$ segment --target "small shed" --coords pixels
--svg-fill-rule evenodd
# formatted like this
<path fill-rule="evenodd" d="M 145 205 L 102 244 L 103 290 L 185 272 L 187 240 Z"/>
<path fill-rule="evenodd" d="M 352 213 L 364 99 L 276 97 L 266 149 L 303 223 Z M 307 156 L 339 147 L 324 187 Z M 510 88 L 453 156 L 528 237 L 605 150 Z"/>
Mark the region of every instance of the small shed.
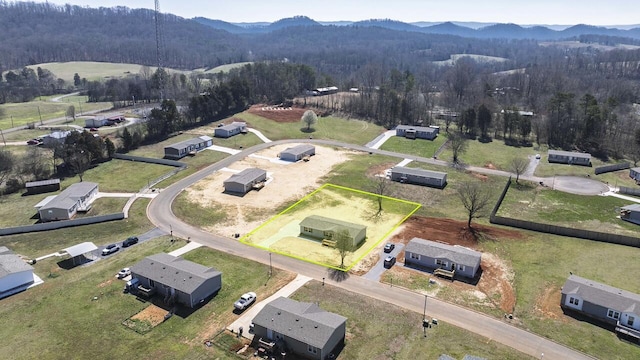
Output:
<path fill-rule="evenodd" d="M 225 180 L 223 184 L 226 192 L 242 194 L 244 195 L 252 189 L 261 187 L 266 180 L 266 171 L 258 168 L 249 168 L 233 175 L 226 180 Z"/>
<path fill-rule="evenodd" d="M 60 179 L 50 179 L 46 180 L 28 182 L 25 184 L 26 192 L 28 195 L 44 193 L 56 191 L 60 190 Z"/>
<path fill-rule="evenodd" d="M 571 152 L 567 151 L 555 150 L 548 150 L 548 163 L 561 163 L 575 165 L 591 166 L 591 154 L 587 153 Z"/>
<path fill-rule="evenodd" d="M 208 136 L 202 136 L 190 139 L 170 145 L 164 148 L 164 157 L 168 159 L 180 159 L 185 156 L 202 150 L 213 145 L 213 139 Z"/>
<path fill-rule="evenodd" d="M 302 144 L 294 147 L 288 148 L 280 153 L 280 159 L 282 160 L 295 162 L 300 160 L 306 157 L 315 155 L 315 146 L 307 144 Z"/>
<path fill-rule="evenodd" d="M 90 254 L 99 248 L 92 242 L 84 242 L 79 244 L 63 249 L 62 253 L 65 253 L 71 257 L 70 260 L 73 266 L 80 265 L 89 261 L 93 258 L 91 255 L 87 259 L 87 254 Z"/>
<path fill-rule="evenodd" d="M 103 117 L 94 117 L 96 118 L 91 118 L 85 119 L 85 127 L 90 128 L 97 128 L 108 125 L 109 120 L 107 118 Z"/>
<path fill-rule="evenodd" d="M 214 134 L 215 137 L 226 138 L 242 133 L 244 133 L 247 131 L 245 122 L 233 122 L 230 124 L 224 125 L 215 129 Z"/>
<path fill-rule="evenodd" d="M 391 180 L 406 183 L 429 186 L 439 188 L 444 188 L 447 183 L 447 173 L 407 167 L 396 166 L 391 169 Z"/>

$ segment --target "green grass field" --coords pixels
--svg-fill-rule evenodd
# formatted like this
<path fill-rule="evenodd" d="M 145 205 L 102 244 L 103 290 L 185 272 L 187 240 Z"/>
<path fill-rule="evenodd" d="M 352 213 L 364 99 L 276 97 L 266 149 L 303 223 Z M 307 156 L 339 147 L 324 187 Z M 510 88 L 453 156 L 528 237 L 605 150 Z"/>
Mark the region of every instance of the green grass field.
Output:
<path fill-rule="evenodd" d="M 102 80 L 112 78 L 119 78 L 139 74 L 143 66 L 135 64 L 100 62 L 80 61 L 74 62 L 65 62 L 45 63 L 27 66 L 35 70 L 39 67 L 49 70 L 57 77 L 63 79 L 67 82 L 73 84 L 74 73 L 78 73 L 81 78 L 85 78 L 90 81 Z M 181 71 L 167 68 L 166 70 L 171 73 L 184 73 Z M 156 67 L 149 67 L 151 73 L 156 72 Z"/>
<path fill-rule="evenodd" d="M 147 303 L 139 301 L 134 296 L 121 292 L 125 283 L 114 276 L 120 268 L 132 265 L 145 256 L 161 252 L 169 252 L 183 245 L 182 241 L 171 242 L 167 236 L 134 246 L 88 266 L 62 271 L 53 260 L 47 259 L 36 264 L 36 271 L 46 283 L 4 300 L 0 312 L 4 322 L 14 325 L 0 328 L 0 336 L 14 340 L 0 343 L 0 354 L 11 354 L 11 359 L 58 359 L 62 357 L 103 359 L 126 358 L 135 350 L 136 358 L 147 359 L 235 359 L 234 355 L 215 348 L 208 348 L 203 345 L 203 340 L 221 330 L 237 316 L 232 311 L 234 301 L 245 291 L 256 291 L 260 298 L 266 298 L 292 275 L 275 269 L 270 280 L 268 266 L 253 263 L 242 258 L 219 253 L 209 249 L 198 249 L 183 256 L 188 259 L 217 269 L 223 272 L 224 285 L 218 294 L 210 301 L 185 318 L 175 315 L 146 334 L 141 335 L 122 325 L 123 321 L 146 307 Z"/>
<path fill-rule="evenodd" d="M 323 286 L 320 282 L 312 281 L 294 293 L 292 298 L 301 301 L 317 303 L 323 309 L 347 317 L 346 328 L 346 345 L 338 359 L 438 359 L 443 353 L 460 360 L 467 354 L 489 359 L 531 359 L 531 357 L 483 337 L 442 322 L 427 330 L 427 337 L 423 336 L 422 315 L 368 297 L 355 294 L 333 286 Z"/>
<path fill-rule="evenodd" d="M 415 155 L 428 158 L 433 157 L 438 148 L 447 140 L 446 135 L 440 135 L 432 141 L 428 140 L 416 139 L 415 140 L 407 139 L 402 137 L 394 136 L 388 139 L 381 147 L 382 150 L 392 151 L 407 154 Z"/>
<path fill-rule="evenodd" d="M 247 111 L 239 114 L 234 115 L 234 118 L 245 120 L 252 127 L 260 131 L 268 138 L 272 140 L 309 138 L 310 136 L 316 139 L 330 139 L 355 144 L 363 145 L 372 140 L 385 131 L 383 127 L 378 126 L 371 123 L 359 120 L 349 120 L 333 117 L 320 117 L 317 122 L 313 127 L 315 131 L 308 133 L 303 131 L 306 127 L 302 122 L 286 123 L 281 123 L 248 113 Z"/>
<path fill-rule="evenodd" d="M 93 168 L 86 171 L 83 178 L 83 181 L 95 182 L 99 184 L 99 190 L 103 192 L 124 192 L 135 193 L 159 177 L 175 169 L 174 167 L 162 165 L 124 160 L 113 159 L 107 162 L 102 163 Z M 64 179 L 61 183 L 63 189 L 72 183 L 78 182 L 80 178 L 76 177 Z"/>
<path fill-rule="evenodd" d="M 109 103 L 86 103 L 86 96 L 73 96 L 67 102 L 65 98 L 60 102 L 42 101 L 37 98 L 33 101 L 25 103 L 13 103 L 1 104 L 0 107 L 3 111 L 4 115 L 0 120 L 0 128 L 4 129 L 23 126 L 33 122 L 36 125 L 40 125 L 42 121 L 58 118 L 64 118 L 69 106 L 73 105 L 75 109 L 76 115 L 79 115 L 82 109 L 82 113 L 103 109 L 110 109 L 113 105 Z"/>
<path fill-rule="evenodd" d="M 540 149 L 533 147 L 518 147 L 505 145 L 503 141 L 494 139 L 491 143 L 483 143 L 477 140 L 468 140 L 468 147 L 463 153 L 459 154 L 459 161 L 465 164 L 474 166 L 495 168 L 501 170 L 510 171 L 510 162 L 515 157 L 527 158 L 527 156 L 532 156 L 540 152 Z M 440 154 L 439 159 L 449 161 L 453 161 L 453 155 L 451 149 L 448 147 Z"/>
<path fill-rule="evenodd" d="M 413 203 L 362 191 L 326 184 L 316 190 L 246 235 L 240 241 L 246 244 L 334 269 L 341 269 L 341 260 L 337 250 L 326 246 L 322 246 L 321 240 L 308 238 L 300 235 L 300 222 L 309 216 L 316 215 L 360 225 L 366 226 L 366 238 L 354 251 L 350 251 L 344 260 L 344 267 L 347 271 L 365 256 L 413 213 L 418 210 L 421 204 Z M 380 204 L 382 211 L 378 212 Z"/>
<path fill-rule="evenodd" d="M 624 206 L 629 205 L 629 201 L 615 197 L 599 196 L 584 196 L 571 194 L 539 187 L 534 184 L 521 181 L 521 185 L 512 184 L 498 212 L 499 216 L 509 217 L 574 228 L 578 228 L 595 231 L 602 231 L 638 237 L 640 233 L 640 226 L 619 219 L 619 209 Z"/>

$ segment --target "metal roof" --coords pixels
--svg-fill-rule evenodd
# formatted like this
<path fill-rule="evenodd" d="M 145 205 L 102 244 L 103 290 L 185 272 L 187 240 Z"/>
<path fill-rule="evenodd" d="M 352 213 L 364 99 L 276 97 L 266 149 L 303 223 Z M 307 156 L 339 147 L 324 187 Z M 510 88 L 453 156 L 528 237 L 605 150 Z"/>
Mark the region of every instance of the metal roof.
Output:
<path fill-rule="evenodd" d="M 26 271 L 33 270 L 32 266 L 28 264 L 11 250 L 4 246 L 0 246 L 0 279 L 10 274 L 15 273 Z"/>
<path fill-rule="evenodd" d="M 42 208 L 44 206 L 57 197 L 57 195 L 50 195 L 48 196 L 36 204 L 34 207 L 38 209 Z"/>
<path fill-rule="evenodd" d="M 454 263 L 474 267 L 480 263 L 482 253 L 457 245 L 450 245 L 418 238 L 413 238 L 407 245 L 405 248 L 405 252 L 410 252 L 424 256 L 439 259 L 446 259 Z"/>
<path fill-rule="evenodd" d="M 91 192 L 98 187 L 98 183 L 88 182 L 80 182 L 78 183 L 74 183 L 64 190 L 53 199 L 41 207 L 40 211 L 43 210 L 53 208 L 69 209 L 70 208 L 77 203 L 78 199 L 89 194 Z"/>
<path fill-rule="evenodd" d="M 448 173 L 427 170 L 416 168 L 410 168 L 406 167 L 396 166 L 391 169 L 392 173 L 393 172 L 404 174 L 408 174 L 412 175 L 439 179 L 441 180 L 446 178 L 447 174 Z"/>
<path fill-rule="evenodd" d="M 224 184 L 231 183 L 239 183 L 245 185 L 251 183 L 261 176 L 266 175 L 266 171 L 258 168 L 248 168 L 238 173 L 233 175 L 223 182 Z"/>
<path fill-rule="evenodd" d="M 584 301 L 606 308 L 612 309 L 621 312 L 632 312 L 638 314 L 640 313 L 640 295 L 587 279 L 571 274 L 562 288 L 562 294 L 568 295 L 575 294 L 581 297 Z"/>
<path fill-rule="evenodd" d="M 60 184 L 60 179 L 49 179 L 47 180 L 35 181 L 31 182 L 27 182 L 25 185 L 26 188 L 34 187 L 51 185 L 56 184 Z"/>
<path fill-rule="evenodd" d="M 185 293 L 190 294 L 203 284 L 209 279 L 221 276 L 221 272 L 213 268 L 208 267 L 165 253 L 159 253 L 145 258 L 131 267 L 132 273 L 145 277 L 161 284 L 163 284 Z"/>
<path fill-rule="evenodd" d="M 396 129 L 411 130 L 426 132 L 430 133 L 438 131 L 438 129 L 437 128 L 429 127 L 418 126 L 402 125 L 397 125 Z"/>
<path fill-rule="evenodd" d="M 283 154 L 290 154 L 296 156 L 304 154 L 309 151 L 315 151 L 315 146 L 307 144 L 302 144 L 294 147 L 288 148 L 281 152 L 281 156 Z"/>
<path fill-rule="evenodd" d="M 72 257 L 74 257 L 99 249 L 96 245 L 91 242 L 85 242 L 63 249 L 63 251 L 64 251 Z"/>
<path fill-rule="evenodd" d="M 296 301 L 284 297 L 280 297 L 263 306 L 265 307 L 256 315 L 252 321 L 253 323 L 317 348 L 323 348 L 336 330 L 346 322 L 347 318 L 340 315 L 328 312 L 319 308 L 316 304 Z"/>
<path fill-rule="evenodd" d="M 317 215 L 312 215 L 307 217 L 301 222 L 300 221 L 300 226 L 306 227 L 314 229 L 321 231 L 333 231 L 335 232 L 344 229 L 348 231 L 351 237 L 355 237 L 359 232 L 366 228 L 366 226 L 326 217 L 321 216 Z"/>
<path fill-rule="evenodd" d="M 228 124 L 221 127 L 217 128 L 218 129 L 229 131 L 239 128 L 241 129 L 246 127 L 246 123 L 244 122 L 233 122 L 230 124 Z"/>
<path fill-rule="evenodd" d="M 621 208 L 624 210 L 626 210 L 640 212 L 640 204 L 632 204 L 630 205 L 628 205 Z"/>
<path fill-rule="evenodd" d="M 573 152 L 558 150 L 548 150 L 548 155 L 552 155 L 567 156 L 573 157 L 586 158 L 590 159 L 591 158 L 591 154 L 587 153 Z"/>
<path fill-rule="evenodd" d="M 208 142 L 208 141 L 212 140 L 212 138 L 208 136 L 202 136 L 198 137 L 182 141 L 165 147 L 165 148 L 182 149 L 189 147 L 192 145 L 195 145 Z"/>

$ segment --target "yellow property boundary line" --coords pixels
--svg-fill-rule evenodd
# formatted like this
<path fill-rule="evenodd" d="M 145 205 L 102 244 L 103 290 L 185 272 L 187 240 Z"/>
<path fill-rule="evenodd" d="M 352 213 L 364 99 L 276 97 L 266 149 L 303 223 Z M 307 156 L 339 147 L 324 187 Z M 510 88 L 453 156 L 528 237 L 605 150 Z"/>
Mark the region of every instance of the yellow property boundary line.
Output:
<path fill-rule="evenodd" d="M 370 253 L 372 249 L 378 245 L 419 209 L 422 205 L 418 203 L 396 198 L 376 194 L 364 191 L 327 183 L 323 185 L 273 217 L 244 236 L 239 241 L 247 245 L 269 251 L 278 254 L 333 269 L 343 271 L 348 271 Z M 252 235 L 264 227 L 290 211 L 303 202 L 314 196 L 317 193 L 326 188 L 333 188 L 370 196 L 377 198 L 381 198 L 415 206 L 416 207 L 403 218 L 388 231 L 366 252 L 354 261 L 345 269 L 323 263 L 291 254 L 270 250 L 272 249 L 247 241 Z"/>

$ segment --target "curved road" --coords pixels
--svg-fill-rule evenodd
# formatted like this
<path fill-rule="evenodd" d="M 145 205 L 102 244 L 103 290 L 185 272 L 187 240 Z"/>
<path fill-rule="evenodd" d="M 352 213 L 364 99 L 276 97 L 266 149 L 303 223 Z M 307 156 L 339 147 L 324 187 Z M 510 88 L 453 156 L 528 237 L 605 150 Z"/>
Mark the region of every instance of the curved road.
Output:
<path fill-rule="evenodd" d="M 246 157 L 253 153 L 275 145 L 290 143 L 312 143 L 339 147 L 440 165 L 449 166 L 446 162 L 434 159 L 420 157 L 327 140 L 293 139 L 259 144 L 231 156 L 183 179 L 161 191 L 150 203 L 147 209 L 147 215 L 152 223 L 164 230 L 182 238 L 189 239 L 218 250 L 266 264 L 271 262 L 273 266 L 320 280 L 325 279 L 329 284 L 399 306 L 417 313 L 414 326 L 421 326 L 422 317 L 418 316 L 423 310 L 426 296 L 401 288 L 396 288 L 357 276 L 347 275 L 346 279 L 336 279 L 333 273 L 326 268 L 313 264 L 276 254 L 271 255 L 266 251 L 243 244 L 238 241 L 206 232 L 183 222 L 172 213 L 171 204 L 178 194 L 184 189 L 218 170 Z M 499 342 L 536 358 L 540 358 L 543 353 L 544 359 L 594 359 L 589 356 L 489 316 L 430 297 L 427 301 L 427 311 L 430 316 L 486 337 L 491 341 Z M 512 175 L 506 172 L 473 167 L 474 171 L 506 176 Z"/>

